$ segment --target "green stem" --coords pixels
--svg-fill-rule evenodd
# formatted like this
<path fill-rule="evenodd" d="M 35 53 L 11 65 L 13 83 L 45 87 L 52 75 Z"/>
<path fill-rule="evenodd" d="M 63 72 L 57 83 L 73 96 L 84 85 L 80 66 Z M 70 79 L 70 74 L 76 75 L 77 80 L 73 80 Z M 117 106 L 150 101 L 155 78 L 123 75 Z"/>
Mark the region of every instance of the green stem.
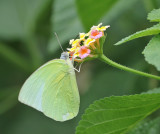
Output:
<path fill-rule="evenodd" d="M 99 59 L 104 62 L 112 66 L 120 69 L 126 71 L 137 74 L 143 76 L 155 79 L 160 80 L 160 77 L 155 75 L 150 74 L 136 70 L 125 66 L 119 64 L 113 61 L 108 58 L 103 54 L 99 56 Z"/>

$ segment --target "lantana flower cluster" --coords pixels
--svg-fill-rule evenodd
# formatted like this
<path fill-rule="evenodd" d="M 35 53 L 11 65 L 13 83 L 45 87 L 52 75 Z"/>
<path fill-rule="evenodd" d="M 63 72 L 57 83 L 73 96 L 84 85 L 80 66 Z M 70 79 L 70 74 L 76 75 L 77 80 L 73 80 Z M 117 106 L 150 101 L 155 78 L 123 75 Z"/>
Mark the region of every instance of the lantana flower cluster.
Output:
<path fill-rule="evenodd" d="M 95 52 L 95 50 L 100 49 L 100 44 L 99 39 L 104 36 L 104 31 L 111 26 L 107 25 L 109 26 L 100 26 L 103 24 L 101 23 L 97 26 L 95 26 L 91 27 L 90 31 L 87 33 L 79 33 L 79 38 L 77 39 L 71 39 L 69 43 L 71 46 L 72 47 L 67 49 L 70 55 L 70 56 L 74 58 L 74 60 L 79 61 L 77 60 L 81 61 L 85 58 L 89 57 L 93 57 L 93 55 Z"/>

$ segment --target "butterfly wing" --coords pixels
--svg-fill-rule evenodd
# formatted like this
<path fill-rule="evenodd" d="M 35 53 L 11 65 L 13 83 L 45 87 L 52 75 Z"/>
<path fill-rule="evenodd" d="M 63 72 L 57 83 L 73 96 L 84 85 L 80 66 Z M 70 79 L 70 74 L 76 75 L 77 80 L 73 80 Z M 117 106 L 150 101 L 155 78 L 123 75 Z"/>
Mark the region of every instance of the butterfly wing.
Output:
<path fill-rule="evenodd" d="M 75 74 L 74 72 L 72 63 L 68 60 L 67 61 L 60 59 L 50 61 L 42 66 L 29 77 L 23 85 L 19 95 L 19 101 L 28 105 L 42 112 L 47 116 L 58 121 L 63 121 L 68 120 L 76 116 L 79 110 L 79 95 L 77 86 L 76 81 Z"/>
<path fill-rule="evenodd" d="M 56 77 L 56 79 L 52 79 L 52 82 L 49 84 L 45 86 L 47 86 L 47 90 L 45 90 L 42 96 L 42 109 L 45 115 L 58 121 L 63 121 L 71 119 L 76 116 L 79 110 L 79 95 L 77 86 L 76 82 L 75 73 L 73 67 L 73 66 L 70 60 L 66 60 L 67 64 L 65 63 L 64 62 L 63 67 Z"/>
<path fill-rule="evenodd" d="M 51 77 L 57 73 L 57 68 L 61 67 L 62 66 L 61 61 L 63 64 L 63 61 L 59 60 L 53 60 L 45 64 L 35 71 L 25 82 L 22 87 L 18 97 L 19 101 L 32 107 L 42 112 L 41 102 L 42 100 L 42 95 L 45 88 L 46 83 L 48 83 Z"/>

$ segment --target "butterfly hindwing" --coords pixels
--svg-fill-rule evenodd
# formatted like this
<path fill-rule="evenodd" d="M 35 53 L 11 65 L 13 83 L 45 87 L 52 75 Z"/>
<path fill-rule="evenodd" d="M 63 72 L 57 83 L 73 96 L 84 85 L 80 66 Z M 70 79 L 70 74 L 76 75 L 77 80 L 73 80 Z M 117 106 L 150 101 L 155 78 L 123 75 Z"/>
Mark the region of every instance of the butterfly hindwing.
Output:
<path fill-rule="evenodd" d="M 68 60 L 67 63 L 68 64 L 64 63 L 63 68 L 59 72 L 57 75 L 56 80 L 52 81 L 52 83 L 48 85 L 46 85 L 49 90 L 45 90 L 43 94 L 42 101 L 42 108 L 45 115 L 58 121 L 63 121 L 68 120 L 76 116 L 78 112 L 79 108 L 79 95 L 77 86 L 76 82 L 75 73 L 73 69 L 73 66 L 70 60 Z"/>

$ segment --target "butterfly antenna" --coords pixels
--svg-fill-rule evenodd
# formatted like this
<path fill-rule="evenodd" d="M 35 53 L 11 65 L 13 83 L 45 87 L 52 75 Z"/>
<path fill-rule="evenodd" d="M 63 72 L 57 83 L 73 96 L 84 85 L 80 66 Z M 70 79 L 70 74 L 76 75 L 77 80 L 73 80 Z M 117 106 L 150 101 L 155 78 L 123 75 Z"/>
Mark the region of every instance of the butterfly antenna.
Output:
<path fill-rule="evenodd" d="M 64 52 L 63 48 L 58 37 L 57 33 L 56 32 L 54 33 L 57 39 L 58 43 L 60 46 L 63 52 Z"/>

